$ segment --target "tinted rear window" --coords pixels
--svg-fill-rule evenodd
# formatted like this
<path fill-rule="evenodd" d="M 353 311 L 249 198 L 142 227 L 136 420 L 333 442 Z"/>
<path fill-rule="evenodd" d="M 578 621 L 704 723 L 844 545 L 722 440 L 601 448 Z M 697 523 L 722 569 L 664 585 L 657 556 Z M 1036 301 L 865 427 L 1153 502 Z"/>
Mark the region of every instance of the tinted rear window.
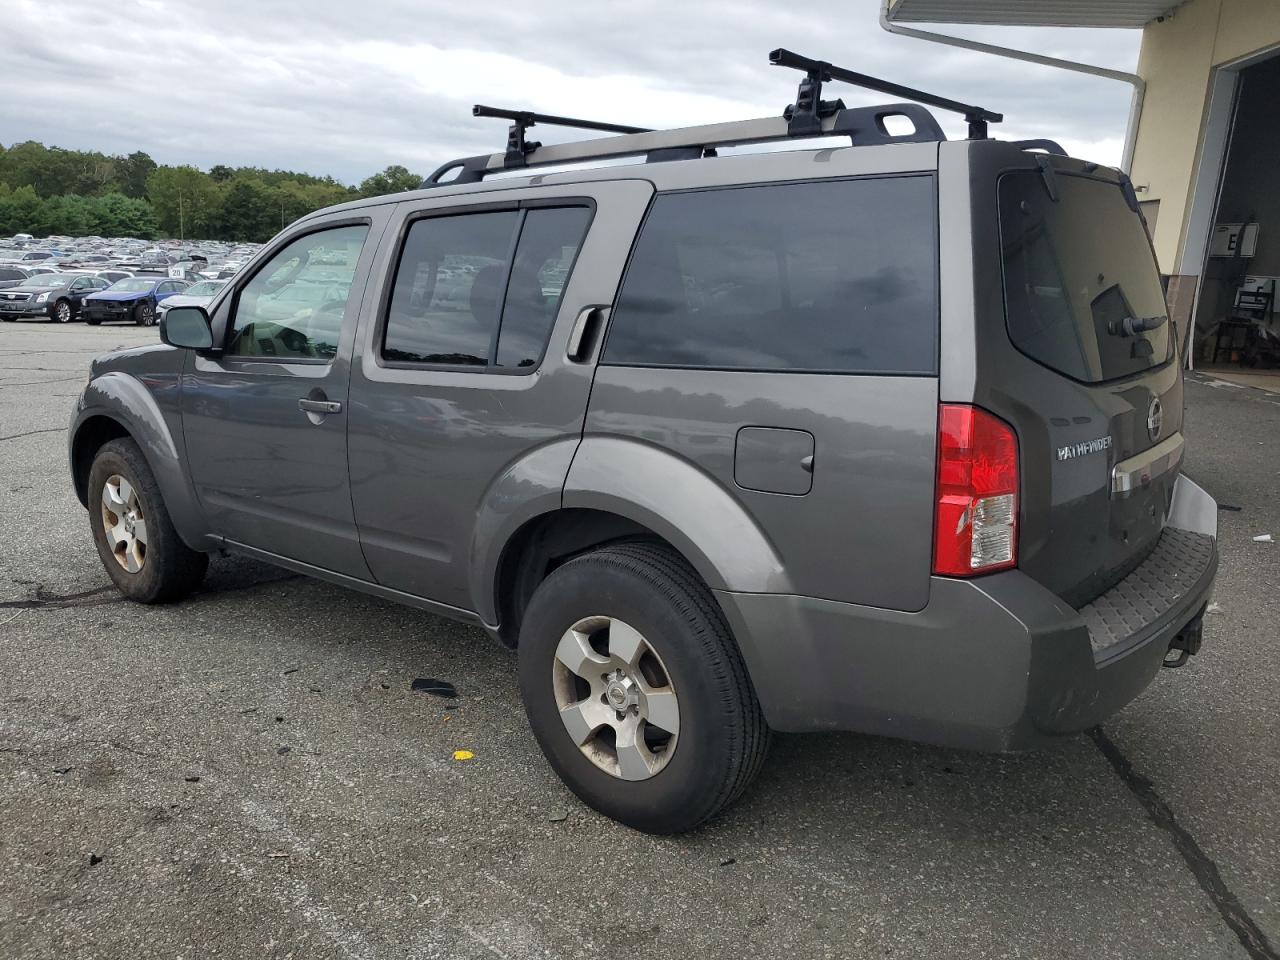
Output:
<path fill-rule="evenodd" d="M 1122 335 L 1125 318 L 1164 318 L 1167 312 L 1156 264 L 1142 220 L 1127 204 L 1119 185 L 1081 176 L 1058 174 L 1055 178 L 1058 200 L 1052 199 L 1039 172 L 1005 174 L 998 184 L 1007 326 L 1011 341 L 1024 353 L 1048 367 L 1082 382 L 1100 382 L 1137 374 L 1166 362 L 1172 354 L 1168 320 L 1154 329 L 1131 336 Z"/>
<path fill-rule="evenodd" d="M 661 195 L 656 199 L 637 242 L 611 324 L 603 363 L 728 369 L 882 373 L 935 373 L 938 323 L 934 191 L 932 176 L 904 176 L 735 188 Z"/>

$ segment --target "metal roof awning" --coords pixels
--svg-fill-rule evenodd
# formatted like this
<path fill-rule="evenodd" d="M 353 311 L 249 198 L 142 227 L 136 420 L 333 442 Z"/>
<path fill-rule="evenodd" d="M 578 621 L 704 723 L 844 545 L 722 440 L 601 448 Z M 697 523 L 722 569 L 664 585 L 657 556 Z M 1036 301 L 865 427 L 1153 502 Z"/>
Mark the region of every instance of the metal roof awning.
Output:
<path fill-rule="evenodd" d="M 1181 4 L 1184 0 L 888 0 L 887 16 L 890 21 L 901 23 L 913 22 L 1026 26 L 1139 28 L 1155 18 L 1166 14 Z"/>

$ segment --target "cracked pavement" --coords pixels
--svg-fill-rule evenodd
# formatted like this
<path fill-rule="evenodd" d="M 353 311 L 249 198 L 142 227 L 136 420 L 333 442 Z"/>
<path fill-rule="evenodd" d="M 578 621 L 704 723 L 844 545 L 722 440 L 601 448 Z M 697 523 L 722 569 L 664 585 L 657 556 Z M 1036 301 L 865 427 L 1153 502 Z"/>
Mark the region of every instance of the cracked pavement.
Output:
<path fill-rule="evenodd" d="M 1189 473 L 1230 509 L 1220 513 L 1222 567 L 1203 652 L 1182 670 L 1163 671 L 1149 690 L 1093 737 L 1081 734 L 1030 756 L 994 757 L 851 735 L 779 736 L 760 779 L 745 800 L 703 831 L 675 839 L 649 838 L 603 819 L 574 801 L 540 757 L 518 701 L 513 658 L 477 630 L 238 558 L 215 559 L 202 592 L 180 605 L 146 608 L 120 601 L 100 566 L 66 472 L 63 429 L 91 355 L 157 339 L 153 329 L 0 323 L 0 470 L 7 535 L 0 568 L 0 957 L 100 957 L 515 958 L 538 957 L 889 957 L 1272 958 L 1280 941 L 1280 589 L 1280 544 L 1253 543 L 1252 535 L 1280 532 L 1280 395 L 1195 381 L 1188 386 Z M 453 683 L 458 699 L 446 700 L 410 689 L 424 676 Z"/>

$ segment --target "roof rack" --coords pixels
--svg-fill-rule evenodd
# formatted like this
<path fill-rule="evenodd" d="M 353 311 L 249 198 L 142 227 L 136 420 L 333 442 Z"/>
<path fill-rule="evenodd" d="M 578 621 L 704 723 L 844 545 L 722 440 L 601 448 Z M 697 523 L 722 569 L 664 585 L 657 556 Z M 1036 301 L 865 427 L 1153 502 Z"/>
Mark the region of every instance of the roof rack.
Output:
<path fill-rule="evenodd" d="M 814 60 L 780 47 L 769 54 L 770 64 L 806 71 L 806 79 L 800 83 L 796 104 L 789 108 L 787 116 L 790 123 L 797 128 L 796 135 L 812 135 L 813 122 L 825 111 L 843 108 L 843 101 L 821 102 L 821 89 L 824 82 L 836 80 L 948 111 L 962 114 L 968 122 L 968 139 L 986 139 L 988 135 L 987 123 L 1003 121 L 1003 115 L 988 110 L 980 106 L 960 102 L 835 66 L 825 61 Z"/>
<path fill-rule="evenodd" d="M 472 109 L 473 116 L 509 119 L 515 122 L 509 127 L 505 161 L 506 168 L 525 166 L 528 154 L 543 146 L 538 142 L 526 142 L 525 131 L 539 122 L 550 125 L 623 134 L 630 134 L 651 132 L 650 128 L 645 128 L 577 119 L 525 111 L 508 110 L 476 104 Z"/>
<path fill-rule="evenodd" d="M 507 170 L 643 156 L 647 163 L 714 156 L 718 147 L 750 145 L 813 137 L 848 136 L 853 145 L 943 141 L 947 137 L 931 113 L 922 104 L 963 114 L 968 122 L 970 138 L 987 138 L 987 123 L 1002 121 L 1002 114 L 853 72 L 779 48 L 770 54 L 770 63 L 805 71 L 794 104 L 788 105 L 782 116 L 669 130 L 658 130 L 480 105 L 473 106 L 473 116 L 511 119 L 505 152 L 454 159 L 434 171 L 421 186 L 428 187 L 480 182 L 487 175 Z M 901 97 L 911 102 L 848 109 L 842 101 L 822 101 L 822 83 L 837 80 Z M 538 123 L 619 134 L 606 138 L 546 146 L 526 140 L 527 129 Z M 902 134 L 890 133 L 884 121 L 893 117 L 906 117 L 914 129 Z"/>

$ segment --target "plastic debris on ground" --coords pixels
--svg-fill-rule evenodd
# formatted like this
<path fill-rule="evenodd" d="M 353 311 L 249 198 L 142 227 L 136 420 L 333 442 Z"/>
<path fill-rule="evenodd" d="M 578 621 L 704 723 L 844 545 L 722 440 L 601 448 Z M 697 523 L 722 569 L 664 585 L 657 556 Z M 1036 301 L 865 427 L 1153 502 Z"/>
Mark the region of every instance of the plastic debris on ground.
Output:
<path fill-rule="evenodd" d="M 456 700 L 458 696 L 456 689 L 449 681 L 432 678 L 419 678 L 412 681 L 411 690 L 418 692 L 422 692 L 452 700 Z"/>
<path fill-rule="evenodd" d="M 474 755 L 470 750 L 456 750 L 453 754 L 453 759 L 456 761 L 467 761 L 473 759 Z"/>

